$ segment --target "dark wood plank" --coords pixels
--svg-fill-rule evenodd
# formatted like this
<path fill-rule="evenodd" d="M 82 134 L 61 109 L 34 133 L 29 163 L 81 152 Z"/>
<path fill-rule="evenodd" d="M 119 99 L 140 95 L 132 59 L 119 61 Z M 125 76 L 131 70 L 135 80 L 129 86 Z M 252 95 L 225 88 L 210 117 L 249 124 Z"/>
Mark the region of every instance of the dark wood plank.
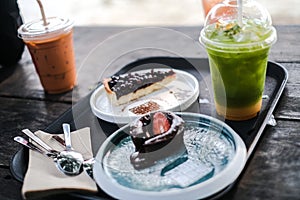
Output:
<path fill-rule="evenodd" d="M 300 63 L 280 63 L 287 69 L 289 74 L 289 78 L 284 92 L 281 99 L 280 100 L 275 111 L 275 117 L 278 119 L 289 119 L 300 120 L 300 82 L 299 75 Z"/>
<path fill-rule="evenodd" d="M 25 128 L 28 128 L 34 131 L 41 129 L 42 130 L 72 105 L 64 103 L 57 103 L 44 101 L 32 100 L 19 99 L 7 98 L 0 97 L 0 121 L 1 133 L 0 142 L 2 145 L 0 149 L 0 165 L 9 166 L 10 159 L 13 155 L 20 147 L 20 145 L 13 141 L 13 137 L 18 135 L 22 135 L 21 130 Z"/>
<path fill-rule="evenodd" d="M 300 31 L 299 26 L 295 25 L 283 25 L 279 26 L 275 26 L 275 27 L 277 31 L 277 35 L 278 37 L 276 42 L 272 47 L 270 51 L 269 61 L 270 60 L 272 60 L 277 62 L 300 63 L 300 41 L 298 36 L 300 35 Z M 198 44 L 198 40 L 200 33 L 200 31 L 202 27 L 198 26 L 200 27 L 179 27 L 181 28 L 174 27 L 174 30 L 177 30 L 189 36 L 195 40 Z M 204 57 L 208 57 L 202 52 L 199 53 L 201 54 L 197 53 L 197 56 Z"/>
<path fill-rule="evenodd" d="M 0 166 L 0 199 L 3 200 L 17 200 L 22 199 L 21 192 L 22 184 L 13 178 L 8 167 L 4 167 Z"/>
<path fill-rule="evenodd" d="M 300 137 L 299 133 L 300 129 L 300 124 L 296 121 L 289 121 L 279 120 L 277 127 L 268 127 L 264 133 L 257 147 L 253 156 L 247 166 L 240 180 L 235 188 L 223 199 L 234 199 L 238 200 L 243 199 L 299 199 L 299 194 L 300 175 L 299 171 L 300 167 Z"/>
<path fill-rule="evenodd" d="M 296 92 L 299 94 L 299 85 L 297 85 L 291 84 L 293 85 L 288 85 L 283 94 L 282 97 L 278 103 L 277 107 L 275 110 L 275 118 L 278 119 L 282 119 L 300 120 L 300 100 L 299 96 L 294 96 Z"/>
<path fill-rule="evenodd" d="M 300 41 L 298 36 L 300 35 L 300 31 L 299 26 L 286 25 L 284 26 L 275 26 L 277 30 L 278 38 L 277 42 L 274 45 L 271 49 L 270 56 L 270 60 L 273 60 L 278 62 L 282 62 L 295 63 L 295 62 L 300 63 Z"/>

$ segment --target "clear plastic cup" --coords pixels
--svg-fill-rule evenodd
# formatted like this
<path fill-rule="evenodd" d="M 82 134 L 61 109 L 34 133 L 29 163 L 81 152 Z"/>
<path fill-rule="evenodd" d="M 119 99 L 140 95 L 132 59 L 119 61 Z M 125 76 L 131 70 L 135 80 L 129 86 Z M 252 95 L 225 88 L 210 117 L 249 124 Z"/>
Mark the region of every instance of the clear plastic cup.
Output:
<path fill-rule="evenodd" d="M 236 1 L 228 0 L 213 7 L 206 19 L 204 28 L 201 30 L 200 41 L 206 48 L 208 55 L 212 81 L 213 85 L 216 110 L 219 114 L 230 120 L 246 120 L 255 117 L 261 109 L 266 73 L 267 64 L 270 47 L 274 44 L 277 39 L 276 30 L 272 25 L 271 18 L 267 10 L 255 1 L 251 0 L 243 0 L 242 21 L 238 21 L 238 7 Z"/>
<path fill-rule="evenodd" d="M 51 17 L 46 19 L 48 24 L 45 27 L 43 20 L 37 20 L 24 24 L 18 29 L 19 37 L 22 38 L 30 52 L 32 60 L 34 64 L 42 85 L 46 93 L 54 94 L 61 93 L 71 90 L 76 84 L 76 73 L 75 58 L 73 44 L 73 23 L 71 20 L 57 17 Z"/>

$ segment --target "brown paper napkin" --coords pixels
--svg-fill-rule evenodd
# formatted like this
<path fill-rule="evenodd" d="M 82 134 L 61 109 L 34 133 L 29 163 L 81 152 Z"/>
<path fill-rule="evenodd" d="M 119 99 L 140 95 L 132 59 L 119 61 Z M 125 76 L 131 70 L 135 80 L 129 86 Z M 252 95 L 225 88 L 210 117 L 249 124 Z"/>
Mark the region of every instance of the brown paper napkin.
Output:
<path fill-rule="evenodd" d="M 52 159 L 38 153 L 30 150 L 29 155 L 28 169 L 25 176 L 22 189 L 22 194 L 24 198 L 39 198 L 53 194 L 63 193 L 68 192 L 90 192 L 94 193 L 97 192 L 97 187 L 95 182 L 83 171 L 80 175 L 74 176 L 68 176 L 64 174 L 58 170 L 55 163 Z M 92 151 L 90 137 L 90 128 L 84 128 L 79 130 L 78 130 L 71 133 L 72 147 L 77 151 L 83 154 L 84 159 L 92 158 Z M 49 134 L 42 131 L 35 132 L 39 137 L 53 148 L 60 151 L 64 149 L 64 147 L 52 138 L 52 134 Z M 62 134 L 58 135 L 64 138 Z"/>

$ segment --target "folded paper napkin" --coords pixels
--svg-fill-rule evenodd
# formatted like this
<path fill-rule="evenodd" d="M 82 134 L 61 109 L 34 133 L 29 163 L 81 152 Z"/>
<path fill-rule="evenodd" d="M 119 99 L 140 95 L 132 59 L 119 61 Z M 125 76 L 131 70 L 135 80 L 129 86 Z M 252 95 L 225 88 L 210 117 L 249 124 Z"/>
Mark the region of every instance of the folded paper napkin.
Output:
<path fill-rule="evenodd" d="M 25 176 L 22 189 L 22 194 L 24 198 L 39 198 L 53 194 L 56 194 L 68 192 L 78 192 L 97 193 L 97 188 L 96 183 L 84 172 L 76 176 L 69 176 L 64 174 L 58 170 L 55 163 L 52 158 L 48 158 L 42 154 L 29 150 L 29 156 L 28 169 Z M 72 147 L 83 155 L 84 159 L 92 158 L 92 153 L 90 135 L 90 128 L 85 128 L 78 130 L 71 133 Z M 60 151 L 65 149 L 62 145 L 52 138 L 53 134 L 49 134 L 42 131 L 38 131 L 34 133 L 36 134 L 45 142 L 54 149 Z M 63 134 L 59 134 L 60 137 L 64 139 Z"/>

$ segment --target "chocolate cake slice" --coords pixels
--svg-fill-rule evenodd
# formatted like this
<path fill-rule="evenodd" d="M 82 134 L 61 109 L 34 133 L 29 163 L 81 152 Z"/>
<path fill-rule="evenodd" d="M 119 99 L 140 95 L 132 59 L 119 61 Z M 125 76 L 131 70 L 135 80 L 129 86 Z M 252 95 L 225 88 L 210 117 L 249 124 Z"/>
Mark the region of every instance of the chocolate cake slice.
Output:
<path fill-rule="evenodd" d="M 167 84 L 175 79 L 176 79 L 176 73 L 172 70 L 167 70 L 153 69 L 143 73 L 136 72 L 126 74 L 118 76 L 114 76 L 107 78 L 103 80 L 104 87 L 109 98 L 114 105 L 119 105 L 127 103 L 133 100 L 149 94 L 156 90 L 163 88 Z"/>
<path fill-rule="evenodd" d="M 184 122 L 182 118 L 171 112 L 166 112 L 158 111 L 153 113 L 147 114 L 141 117 L 134 121 L 130 127 L 130 132 L 131 138 L 135 146 L 135 151 L 130 157 L 131 162 L 135 169 L 142 169 L 154 165 L 157 161 L 172 155 L 183 154 L 186 150 L 183 139 L 184 127 Z"/>

